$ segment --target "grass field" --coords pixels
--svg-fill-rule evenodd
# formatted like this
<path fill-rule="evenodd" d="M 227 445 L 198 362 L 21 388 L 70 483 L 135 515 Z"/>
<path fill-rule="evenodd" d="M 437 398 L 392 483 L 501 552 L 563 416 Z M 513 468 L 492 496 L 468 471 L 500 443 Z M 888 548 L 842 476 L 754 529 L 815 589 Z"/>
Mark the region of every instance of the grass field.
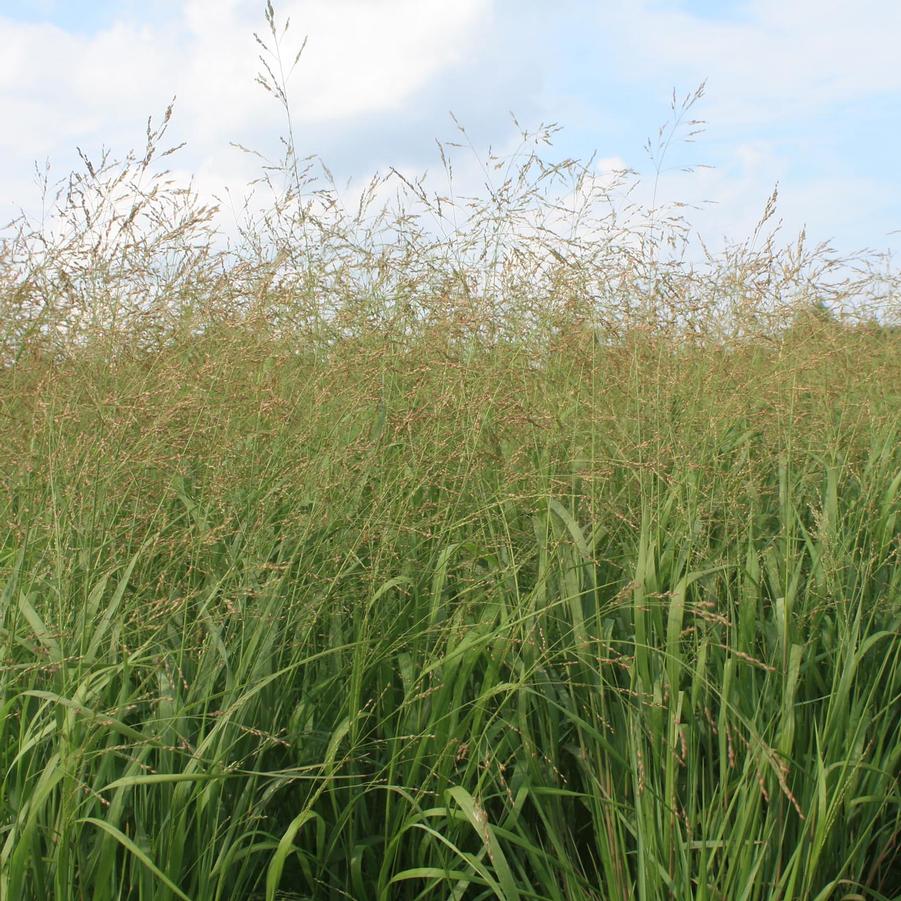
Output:
<path fill-rule="evenodd" d="M 581 233 L 513 239 L 526 206 L 548 217 L 556 210 L 541 187 L 579 172 L 572 163 L 548 171 L 528 157 L 457 232 L 443 238 L 402 216 L 369 231 L 339 212 L 297 176 L 238 252 L 214 250 L 208 213 L 173 192 L 146 190 L 149 155 L 92 167 L 69 183 L 53 235 L 20 229 L 0 252 L 0 899 L 663 899 L 881 899 L 901 897 L 901 355 L 897 290 L 876 279 L 836 288 L 800 243 L 782 251 L 760 238 L 699 271 L 662 252 L 664 231 Z M 411 183 L 407 195 L 432 214 L 439 204 Z"/>

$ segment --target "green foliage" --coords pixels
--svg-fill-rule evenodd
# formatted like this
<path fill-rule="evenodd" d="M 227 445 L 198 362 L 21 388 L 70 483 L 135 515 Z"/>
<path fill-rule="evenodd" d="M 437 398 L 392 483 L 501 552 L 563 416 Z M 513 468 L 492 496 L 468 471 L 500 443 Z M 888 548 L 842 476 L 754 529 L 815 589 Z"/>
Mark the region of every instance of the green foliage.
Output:
<path fill-rule="evenodd" d="M 111 362 L 21 363 L 7 378 L 5 423 L 30 422 L 27 435 L 8 425 L 4 438 L 0 629 L 1 896 L 12 898 L 771 898 L 892 897 L 898 888 L 901 655 L 901 569 L 898 565 L 901 445 L 886 337 L 849 331 L 816 356 L 691 350 L 573 344 L 540 367 L 523 367 L 515 345 L 470 351 L 464 366 L 452 346 L 360 342 L 304 360 L 259 333 L 231 331 Z"/>

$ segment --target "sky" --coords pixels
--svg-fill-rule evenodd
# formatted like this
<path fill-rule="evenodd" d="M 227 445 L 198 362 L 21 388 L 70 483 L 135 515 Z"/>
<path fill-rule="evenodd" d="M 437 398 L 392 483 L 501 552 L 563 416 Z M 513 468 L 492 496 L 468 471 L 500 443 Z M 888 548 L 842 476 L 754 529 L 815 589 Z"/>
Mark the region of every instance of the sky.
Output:
<path fill-rule="evenodd" d="M 901 68 L 895 63 L 901 34 L 901 4 L 894 0 L 469 0 L 281 0 L 274 4 L 279 21 L 291 16 L 286 46 L 293 49 L 307 35 L 307 47 L 289 87 L 299 153 L 320 154 L 339 182 L 361 184 L 378 169 L 417 173 L 440 168 L 435 140 L 455 140 L 452 111 L 479 152 L 513 149 L 518 133 L 509 112 L 526 128 L 551 121 L 561 124 L 552 155 L 587 159 L 596 151 L 599 167 L 630 167 L 653 181 L 654 166 L 643 147 L 669 117 L 673 90 L 681 98 L 706 80 L 705 94 L 691 112 L 708 124 L 694 142 L 671 148 L 658 189 L 658 199 L 699 205 L 691 220 L 710 245 L 749 236 L 777 182 L 782 232 L 788 242 L 804 226 L 813 241 L 829 240 L 839 252 L 901 250 L 901 182 L 896 165 L 901 128 Z M 263 0 L 0 0 L 0 225 L 21 209 L 34 213 L 41 199 L 33 173 L 49 159 L 52 175 L 62 177 L 77 164 L 76 146 L 94 158 L 104 146 L 119 155 L 141 147 L 148 115 L 158 118 L 170 100 L 176 98 L 170 137 L 188 143 L 169 163 L 204 195 L 241 188 L 260 172 L 252 158 L 231 147 L 232 141 L 275 155 L 284 120 L 278 107 L 253 80 L 259 66 L 253 33 L 266 31 Z M 461 176 L 478 180 L 475 162 Z M 705 164 L 688 175 L 680 169 L 689 164 Z"/>

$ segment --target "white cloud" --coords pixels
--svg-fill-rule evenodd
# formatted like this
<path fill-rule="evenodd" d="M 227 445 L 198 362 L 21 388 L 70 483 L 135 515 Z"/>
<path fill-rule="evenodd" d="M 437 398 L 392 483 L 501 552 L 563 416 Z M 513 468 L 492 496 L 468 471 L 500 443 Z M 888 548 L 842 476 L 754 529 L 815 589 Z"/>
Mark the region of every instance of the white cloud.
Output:
<path fill-rule="evenodd" d="M 898 38 L 901 33 L 901 5 L 889 0 L 859 0 L 853 4 L 842 0 L 752 0 L 744 5 L 741 20 L 715 20 L 638 0 L 611 14 L 604 12 L 603 27 L 610 32 L 610 42 L 623 68 L 631 77 L 709 79 L 712 88 L 706 110 L 717 123 L 771 121 L 814 111 L 832 104 L 901 90 L 901 67 L 897 66 Z"/>
<path fill-rule="evenodd" d="M 367 112 L 397 108 L 439 71 L 462 60 L 477 38 L 476 28 L 484 23 L 490 5 L 484 0 L 455 0 L 454 4 L 439 0 L 346 0 L 340 3 L 326 1 L 296 5 L 295 26 L 311 35 L 306 58 L 298 79 L 298 115 L 303 120 L 344 118 Z"/>
<path fill-rule="evenodd" d="M 669 171 L 660 182 L 662 198 L 701 205 L 701 209 L 688 215 L 714 247 L 721 246 L 721 236 L 739 240 L 750 235 L 776 182 L 780 185 L 777 217 L 784 220 L 782 235 L 788 241 L 805 225 L 812 240 L 834 240 L 839 250 L 850 251 L 869 241 L 878 249 L 899 245 L 899 237 L 887 234 L 896 225 L 898 194 L 888 172 L 867 171 L 845 150 L 838 151 L 829 133 L 829 116 L 840 124 L 849 109 L 865 110 L 885 98 L 897 98 L 901 89 L 901 67 L 897 66 L 898 38 L 901 33 L 901 5 L 891 0 L 745 0 L 735 14 L 721 17 L 693 15 L 689 0 L 639 0 L 598 13 L 599 32 L 613 55 L 618 76 L 625 83 L 650 85 L 661 91 L 674 84 L 684 91 L 707 78 L 707 96 L 693 112 L 712 124 L 691 155 L 702 161 L 710 154 L 709 139 L 716 138 L 717 169 L 697 171 L 690 175 Z M 897 139 L 897 123 L 886 123 L 858 141 Z M 799 140 L 806 142 L 815 162 L 808 168 Z"/>
<path fill-rule="evenodd" d="M 117 23 L 91 36 L 73 35 L 51 25 L 0 21 L 0 42 L 6 51 L 0 62 L 0 103 L 5 107 L 26 97 L 53 123 L 74 104 L 81 110 L 143 116 L 163 99 L 177 93 L 192 117 L 192 131 L 200 129 L 201 137 L 226 137 L 233 126 L 260 118 L 260 108 L 269 106 L 253 78 L 259 67 L 252 31 L 269 40 L 258 3 L 247 0 L 189 0 L 181 7 L 181 21 L 154 26 Z M 291 57 L 305 34 L 311 36 L 307 50 L 291 86 L 292 109 L 298 122 L 331 121 L 398 107 L 444 68 L 461 60 L 476 38 L 474 32 L 489 11 L 489 0 L 457 0 L 452 5 L 438 0 L 297 0 L 279 6 L 279 21 L 289 17 L 293 23 L 285 41 L 285 56 Z M 66 138 L 68 119 L 64 116 L 57 135 Z"/>
<path fill-rule="evenodd" d="M 715 133 L 721 168 L 688 176 L 667 172 L 660 187 L 663 200 L 716 203 L 693 216 L 706 235 L 747 236 L 777 180 L 781 181 L 781 209 L 789 234 L 806 222 L 824 231 L 854 231 L 849 211 L 852 207 L 864 233 L 875 210 L 887 221 L 885 178 L 891 174 L 848 172 L 805 177 L 789 164 L 796 149 L 772 141 L 776 126 L 829 112 L 834 106 L 901 92 L 901 68 L 895 64 L 897 35 L 901 34 L 901 5 L 889 0 L 747 0 L 738 16 L 722 19 L 690 15 L 688 0 L 632 0 L 624 4 L 583 3 L 561 8 L 553 25 L 561 32 L 592 27 L 585 10 L 598 9 L 599 61 L 557 57 L 567 51 L 561 38 L 553 54 L 542 56 L 545 17 L 536 4 L 498 4 L 493 0 L 282 0 L 276 4 L 280 19 L 291 16 L 286 55 L 308 34 L 309 44 L 289 89 L 300 145 L 315 151 L 322 140 L 338 146 L 346 162 L 338 177 L 367 175 L 360 160 L 395 164 L 410 175 L 428 159 L 432 172 L 438 169 L 437 155 L 426 142 L 410 150 L 412 130 L 432 127 L 424 109 L 481 98 L 482 135 L 495 111 L 531 105 L 565 125 L 584 126 L 600 109 L 587 99 L 608 58 L 614 60 L 614 82 L 649 85 L 662 100 L 672 83 L 686 89 L 709 76 L 708 93 L 697 113 L 712 122 L 710 138 L 700 138 L 695 157 L 704 161 Z M 125 17 L 95 34 L 70 33 L 48 24 L 0 21 L 0 220 L 9 219 L 15 203 L 35 202 L 31 162 L 51 155 L 63 175 L 78 144 L 93 153 L 104 143 L 120 154 L 141 141 L 147 114 L 159 115 L 172 95 L 178 95 L 171 137 L 188 141 L 188 149 L 173 160 L 182 175 L 193 173 L 203 194 L 231 185 L 240 190 L 256 172 L 248 159 L 227 148 L 230 140 L 271 148 L 284 127 L 278 107 L 253 80 L 258 67 L 253 30 L 266 37 L 261 0 L 185 0 L 148 6 L 173 11 L 172 18 L 141 25 Z M 596 170 L 605 177 L 628 162 L 639 164 L 640 146 L 604 146 Z M 462 151 L 455 165 L 459 193 L 481 192 L 482 169 Z M 504 152 L 513 147 L 513 129 L 490 135 Z M 649 130 L 657 123 L 647 108 L 628 109 Z M 352 144 L 378 134 L 379 150 Z M 567 154 L 590 151 L 569 146 Z"/>
<path fill-rule="evenodd" d="M 269 39 L 257 0 L 186 0 L 175 20 L 142 25 L 120 21 L 92 35 L 74 34 L 50 24 L 18 22 L 0 18 L 0 112 L 0 151 L 3 155 L 0 192 L 23 203 L 33 196 L 30 161 L 50 156 L 68 162 L 76 144 L 94 151 L 107 144 L 120 153 L 141 141 L 143 123 L 149 114 L 159 115 L 172 95 L 178 95 L 173 133 L 189 142 L 188 165 L 203 169 L 206 180 L 219 184 L 224 174 L 211 171 L 210 166 L 230 140 L 247 140 L 247 136 L 279 134 L 283 125 L 277 106 L 253 80 L 259 66 L 253 31 Z M 284 52 L 291 58 L 305 34 L 311 36 L 305 55 L 288 90 L 297 124 L 330 123 L 398 108 L 447 68 L 463 60 L 489 15 L 491 0 L 307 0 L 278 4 L 279 20 L 292 17 Z M 0 211 L 0 218 L 8 218 L 9 205 Z"/>
<path fill-rule="evenodd" d="M 823 174 L 800 179 L 791 177 L 790 165 L 774 142 L 760 140 L 734 145 L 725 166 L 700 169 L 690 173 L 671 171 L 662 176 L 657 198 L 663 205 L 677 201 L 688 205 L 681 210 L 712 251 L 720 250 L 727 243 L 748 239 L 753 234 L 773 189 L 778 188 L 777 210 L 762 231 L 767 234 L 780 223 L 776 244 L 793 243 L 803 228 L 811 244 L 827 241 L 841 254 L 851 254 L 867 249 L 878 251 L 899 247 L 899 235 L 889 235 L 890 219 L 885 212 L 886 190 L 878 175 L 864 176 Z M 650 185 L 646 181 L 635 197 L 649 203 Z M 693 249 L 700 260 L 700 247 Z"/>
<path fill-rule="evenodd" d="M 138 121 L 158 107 L 163 72 L 173 70 L 174 57 L 164 41 L 150 29 L 118 24 L 91 37 L 70 34 L 52 25 L 8 22 L 0 18 L 0 45 L 10 50 L 0 70 L 0 115 L 7 126 L 0 141 L 5 146 L 40 157 L 54 150 L 62 142 L 81 141 L 96 129 L 112 127 L 113 137 L 124 120 Z"/>

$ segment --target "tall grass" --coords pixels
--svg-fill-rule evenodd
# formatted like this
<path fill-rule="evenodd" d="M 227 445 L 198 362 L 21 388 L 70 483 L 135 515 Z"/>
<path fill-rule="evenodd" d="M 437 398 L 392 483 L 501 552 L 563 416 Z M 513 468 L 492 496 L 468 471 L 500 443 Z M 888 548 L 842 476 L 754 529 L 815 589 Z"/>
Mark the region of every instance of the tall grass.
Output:
<path fill-rule="evenodd" d="M 668 214 L 622 223 L 614 190 L 578 162 L 543 163 L 532 137 L 483 201 L 457 201 L 407 182 L 402 206 L 350 212 L 290 153 L 270 210 L 248 214 L 240 244 L 216 250 L 213 214 L 153 168 L 166 122 L 141 156 L 89 164 L 68 182 L 52 227 L 19 226 L 0 251 L 2 323 L 0 502 L 0 898 L 118 898 L 883 899 L 901 896 L 901 565 L 901 350 L 895 277 L 866 267 L 842 282 L 829 249 L 778 245 L 762 231 L 698 269 L 678 254 L 683 225 Z"/>

